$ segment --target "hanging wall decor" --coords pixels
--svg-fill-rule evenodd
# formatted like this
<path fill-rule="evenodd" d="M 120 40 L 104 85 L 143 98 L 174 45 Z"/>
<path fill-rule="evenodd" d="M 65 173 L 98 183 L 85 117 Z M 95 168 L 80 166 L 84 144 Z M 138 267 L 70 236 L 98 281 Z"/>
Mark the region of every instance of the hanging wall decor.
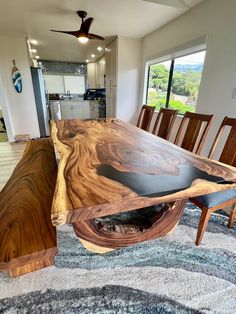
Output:
<path fill-rule="evenodd" d="M 13 60 L 13 65 L 14 65 L 12 69 L 12 78 L 13 84 L 17 92 L 20 93 L 22 92 L 22 77 L 20 72 L 18 68 L 16 67 L 15 60 Z"/>

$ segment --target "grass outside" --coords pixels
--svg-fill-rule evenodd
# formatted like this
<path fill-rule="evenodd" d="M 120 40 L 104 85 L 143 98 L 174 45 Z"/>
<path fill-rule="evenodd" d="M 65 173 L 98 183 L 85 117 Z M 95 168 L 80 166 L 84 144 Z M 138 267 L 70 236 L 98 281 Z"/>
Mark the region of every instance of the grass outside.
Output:
<path fill-rule="evenodd" d="M 166 102 L 166 92 L 157 92 L 152 90 L 150 91 L 149 89 L 148 94 L 148 99 L 147 104 L 150 106 L 155 106 L 156 110 L 160 110 L 160 108 L 165 108 Z M 196 109 L 194 105 L 184 104 L 186 103 L 177 100 L 171 99 L 170 98 L 169 104 L 169 108 L 173 109 L 177 109 L 179 112 L 179 114 L 184 114 L 186 111 L 195 112 Z"/>

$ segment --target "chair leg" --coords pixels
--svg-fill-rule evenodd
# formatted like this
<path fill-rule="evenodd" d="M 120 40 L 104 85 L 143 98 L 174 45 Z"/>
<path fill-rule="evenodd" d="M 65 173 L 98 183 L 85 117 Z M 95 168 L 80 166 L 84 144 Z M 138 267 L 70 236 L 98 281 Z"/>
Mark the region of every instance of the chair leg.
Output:
<path fill-rule="evenodd" d="M 228 228 L 232 228 L 234 223 L 234 221 L 236 217 L 236 205 L 234 204 L 231 212 L 229 217 L 228 224 Z"/>
<path fill-rule="evenodd" d="M 211 215 L 211 211 L 208 209 L 202 209 L 202 211 L 199 223 L 197 234 L 196 241 L 195 243 L 197 246 L 200 245 L 202 238 L 207 226 L 209 219 Z"/>

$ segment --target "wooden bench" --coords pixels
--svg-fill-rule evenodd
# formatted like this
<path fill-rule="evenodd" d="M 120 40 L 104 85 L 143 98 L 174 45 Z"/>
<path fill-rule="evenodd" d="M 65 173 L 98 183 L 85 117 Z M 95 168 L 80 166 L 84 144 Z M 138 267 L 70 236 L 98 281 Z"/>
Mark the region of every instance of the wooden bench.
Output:
<path fill-rule="evenodd" d="M 54 257 L 57 253 L 57 248 L 56 229 L 51 222 L 51 208 L 57 173 L 57 165 L 54 152 L 53 143 L 48 139 L 29 142 L 20 161 L 6 185 L 0 193 L 0 271 L 8 271 L 11 277 L 15 277 L 25 273 L 34 271 L 44 267 L 54 264 Z"/>

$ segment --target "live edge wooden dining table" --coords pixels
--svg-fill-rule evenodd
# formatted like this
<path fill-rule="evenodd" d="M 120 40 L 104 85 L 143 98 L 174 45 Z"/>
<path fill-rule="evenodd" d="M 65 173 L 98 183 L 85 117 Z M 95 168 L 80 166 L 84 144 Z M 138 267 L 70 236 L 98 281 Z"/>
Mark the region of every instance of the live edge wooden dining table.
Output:
<path fill-rule="evenodd" d="M 84 246 L 93 252 L 102 253 L 115 249 L 158 237 L 164 236 L 173 231 L 181 217 L 185 205 L 188 198 L 228 189 L 236 188 L 236 168 L 194 154 L 130 124 L 117 119 L 100 119 L 98 120 L 60 120 L 51 122 L 51 135 L 55 150 L 60 154 L 60 160 L 57 173 L 54 166 L 55 161 L 49 161 L 55 158 L 53 146 L 51 140 L 34 141 L 30 144 L 34 153 L 30 155 L 30 148 L 23 156 L 23 161 L 18 164 L 10 182 L 2 192 L 2 204 L 0 200 L 0 249 L 0 270 L 8 270 L 11 276 L 15 276 L 53 264 L 53 258 L 57 254 L 56 233 L 55 225 L 72 224 L 76 234 Z M 24 196 L 23 209 L 13 202 L 11 208 L 5 204 L 18 195 Z M 120 216 L 135 213 L 132 226 L 123 219 L 119 220 Z M 21 173 L 22 179 L 21 185 L 27 185 L 19 195 L 17 185 Z M 139 224 L 135 225 L 136 214 L 139 218 Z M 43 161 L 43 168 L 36 165 Z M 105 224 L 108 220 L 113 221 L 111 225 Z M 17 235 L 11 229 L 18 228 Z M 27 207 L 27 201 L 30 197 L 30 206 Z M 51 196 L 45 192 L 51 190 Z M 140 214 L 143 219 L 140 224 Z M 32 217 L 28 224 L 26 220 Z M 44 209 L 48 206 L 49 210 Z"/>
<path fill-rule="evenodd" d="M 177 224 L 182 214 L 187 198 L 231 188 L 236 180 L 236 169 L 221 163 L 198 156 L 121 120 L 112 119 L 104 120 L 66 120 L 52 121 L 52 136 L 53 142 L 61 157 L 51 213 L 53 225 L 68 224 L 73 224 L 75 232 L 85 247 L 96 252 L 104 252 L 168 234 Z M 98 217 L 136 210 L 142 208 L 147 208 L 143 216 L 150 216 L 150 220 L 138 228 L 106 228 Z M 158 209 L 152 206 L 160 204 Z"/>

